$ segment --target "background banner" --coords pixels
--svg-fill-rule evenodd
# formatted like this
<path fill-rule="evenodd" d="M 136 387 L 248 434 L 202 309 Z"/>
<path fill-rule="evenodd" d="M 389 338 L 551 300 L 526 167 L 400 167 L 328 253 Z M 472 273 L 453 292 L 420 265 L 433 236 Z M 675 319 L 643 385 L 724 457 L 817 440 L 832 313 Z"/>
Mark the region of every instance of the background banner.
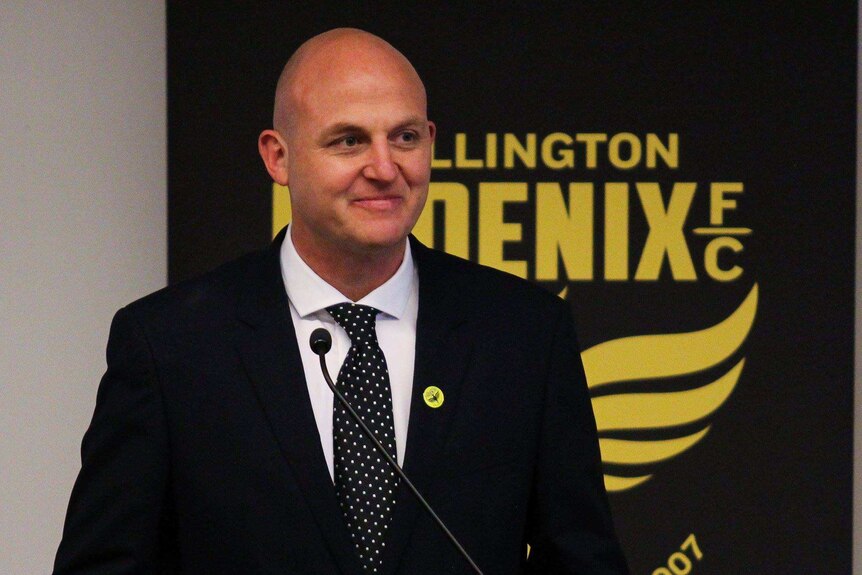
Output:
<path fill-rule="evenodd" d="M 425 243 L 535 281 L 570 303 L 576 318 L 601 439 L 605 476 L 622 541 L 634 574 L 849 573 L 851 561 L 856 50 L 857 6 L 853 2 L 819 4 L 816 14 L 784 5 L 716 4 L 640 10 L 624 5 L 550 4 L 540 8 L 408 9 L 255 3 L 236 11 L 213 10 L 202 2 L 168 4 L 169 182 L 169 272 L 172 283 L 188 278 L 244 252 L 264 246 L 290 218 L 286 190 L 273 187 L 257 154 L 256 137 L 271 121 L 273 91 L 280 69 L 293 50 L 308 37 L 335 26 L 358 26 L 385 37 L 413 62 L 429 90 L 429 116 L 438 126 L 429 202 L 415 232 Z"/>

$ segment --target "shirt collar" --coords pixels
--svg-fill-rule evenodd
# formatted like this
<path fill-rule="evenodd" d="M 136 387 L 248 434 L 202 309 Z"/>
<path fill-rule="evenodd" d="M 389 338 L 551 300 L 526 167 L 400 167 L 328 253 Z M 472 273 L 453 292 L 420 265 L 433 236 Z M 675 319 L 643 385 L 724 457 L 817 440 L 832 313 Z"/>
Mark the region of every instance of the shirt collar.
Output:
<path fill-rule="evenodd" d="M 280 255 L 283 280 L 288 298 L 301 318 L 305 318 L 335 304 L 350 302 L 348 298 L 314 272 L 299 255 L 292 241 L 290 228 L 289 226 L 280 250 Z M 392 317 L 399 318 L 403 315 L 411 293 L 416 289 L 417 278 L 409 241 L 405 240 L 405 251 L 402 263 L 391 278 L 356 303 L 371 306 Z"/>

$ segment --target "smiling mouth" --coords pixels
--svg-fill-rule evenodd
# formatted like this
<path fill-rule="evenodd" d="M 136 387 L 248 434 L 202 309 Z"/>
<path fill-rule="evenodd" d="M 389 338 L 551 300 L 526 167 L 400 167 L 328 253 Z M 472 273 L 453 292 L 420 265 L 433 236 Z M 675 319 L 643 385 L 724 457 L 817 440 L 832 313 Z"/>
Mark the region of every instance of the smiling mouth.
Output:
<path fill-rule="evenodd" d="M 375 211 L 385 211 L 390 210 L 398 206 L 404 201 L 400 196 L 380 196 L 378 197 L 362 198 L 354 200 L 353 202 L 356 206 Z"/>

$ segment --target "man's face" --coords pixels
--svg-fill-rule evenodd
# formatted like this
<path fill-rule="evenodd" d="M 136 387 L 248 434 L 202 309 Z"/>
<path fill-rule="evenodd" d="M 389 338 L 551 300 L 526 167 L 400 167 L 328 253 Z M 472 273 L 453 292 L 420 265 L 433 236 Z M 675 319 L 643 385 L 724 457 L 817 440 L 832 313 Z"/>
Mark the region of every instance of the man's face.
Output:
<path fill-rule="evenodd" d="M 293 215 L 292 238 L 301 253 L 325 256 L 335 250 L 359 254 L 371 254 L 400 246 L 418 218 L 427 196 L 434 125 L 427 121 L 424 91 L 416 78 L 396 63 L 387 62 L 385 56 L 361 55 L 353 62 L 334 62 L 312 74 L 304 74 L 296 82 L 288 101 L 291 106 L 291 118 L 286 130 L 288 185 L 290 189 Z"/>

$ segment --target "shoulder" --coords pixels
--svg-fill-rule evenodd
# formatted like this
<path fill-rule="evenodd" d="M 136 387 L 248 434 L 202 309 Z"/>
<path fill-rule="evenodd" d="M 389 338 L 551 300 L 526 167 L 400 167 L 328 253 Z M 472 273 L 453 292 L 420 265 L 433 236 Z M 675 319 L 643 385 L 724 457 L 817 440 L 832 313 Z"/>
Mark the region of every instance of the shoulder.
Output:
<path fill-rule="evenodd" d="M 171 285 L 146 296 L 127 305 L 122 312 L 145 324 L 161 324 L 165 327 L 202 324 L 223 321 L 232 315 L 248 286 L 271 284 L 280 280 L 280 269 L 276 250 L 269 248 L 247 254 L 220 266 L 200 276 Z"/>
<path fill-rule="evenodd" d="M 510 315 L 528 314 L 534 317 L 547 315 L 551 316 L 570 315 L 569 306 L 557 296 L 539 285 L 514 275 L 427 247 L 414 240 L 411 245 L 417 264 L 420 282 L 420 292 L 445 293 L 448 297 L 453 298 L 475 310 L 486 310 L 490 313 L 506 313 Z M 423 289 L 430 285 L 429 290 Z"/>

